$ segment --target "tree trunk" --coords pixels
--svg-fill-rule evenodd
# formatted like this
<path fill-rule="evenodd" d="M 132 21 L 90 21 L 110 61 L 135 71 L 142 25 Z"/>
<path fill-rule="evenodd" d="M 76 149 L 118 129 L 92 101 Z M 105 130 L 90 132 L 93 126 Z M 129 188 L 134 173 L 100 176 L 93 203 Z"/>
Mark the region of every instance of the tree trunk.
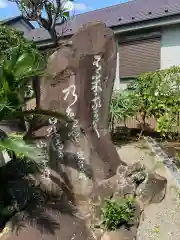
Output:
<path fill-rule="evenodd" d="M 32 82 L 34 93 L 35 91 L 36 103 L 36 108 L 39 108 L 40 106 L 40 80 L 38 76 L 37 76 L 35 77 L 34 77 Z"/>
<path fill-rule="evenodd" d="M 144 132 L 146 125 L 146 113 L 142 113 L 142 118 L 141 131 L 139 135 L 139 139 L 140 139 Z"/>
<path fill-rule="evenodd" d="M 53 42 L 57 47 L 58 43 L 57 33 L 55 27 L 55 26 L 47 31 L 49 32 L 49 33 L 52 39 Z"/>

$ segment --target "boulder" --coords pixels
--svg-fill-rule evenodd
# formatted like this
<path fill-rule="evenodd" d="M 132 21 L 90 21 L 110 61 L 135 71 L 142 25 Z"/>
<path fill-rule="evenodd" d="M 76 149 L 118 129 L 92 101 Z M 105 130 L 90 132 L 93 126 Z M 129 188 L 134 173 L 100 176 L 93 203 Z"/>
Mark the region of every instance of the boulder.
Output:
<path fill-rule="evenodd" d="M 134 196 L 136 189 L 135 185 L 132 181 L 131 184 L 127 182 L 124 183 L 126 184 L 121 185 L 120 184 L 114 193 L 113 196 L 114 199 L 119 199 L 126 196 Z"/>
<path fill-rule="evenodd" d="M 114 176 L 108 179 L 104 180 L 101 181 L 96 188 L 96 192 L 99 198 L 100 202 L 103 202 L 104 199 L 109 198 L 114 198 L 119 199 L 125 196 L 135 196 L 136 186 L 134 182 L 131 178 L 125 178 L 125 176 L 123 174 L 122 176 L 118 175 L 114 175 Z"/>
<path fill-rule="evenodd" d="M 124 228 L 120 229 L 115 231 L 105 232 L 101 238 L 101 240 L 134 240 L 133 233 L 132 235 L 131 231 L 129 231 Z"/>
<path fill-rule="evenodd" d="M 62 135 L 62 130 L 56 129 L 58 133 L 61 137 L 61 141 L 56 141 L 55 147 L 49 154 L 49 165 L 51 169 L 57 172 L 74 195 L 86 201 L 92 193 L 93 194 L 94 183 L 113 176 L 119 164 L 126 165 L 120 158 L 112 141 L 108 128 L 109 120 L 108 116 L 110 101 L 112 93 L 116 71 L 117 47 L 113 31 L 105 27 L 104 23 L 97 23 L 87 25 L 82 28 L 71 38 L 71 45 L 63 45 L 48 58 L 46 79 L 41 80 L 41 91 L 40 108 L 58 111 L 67 115 L 74 120 L 72 124 L 68 124 L 68 130 L 65 139 Z M 36 137 L 39 133 L 43 138 L 43 133 L 35 132 Z M 44 137 L 48 136 L 45 132 Z"/>
<path fill-rule="evenodd" d="M 131 177 L 131 178 L 137 185 L 144 181 L 146 177 L 145 166 L 140 163 L 141 162 L 137 162 L 133 164 L 128 166 L 125 174 L 126 174 L 127 177 Z"/>
<path fill-rule="evenodd" d="M 133 219 L 128 223 L 131 227 L 130 229 L 133 233 L 136 232 L 140 222 L 141 215 L 143 211 L 142 204 L 141 205 L 139 201 L 135 201 L 134 208 L 135 208 L 134 215 Z"/>
<path fill-rule="evenodd" d="M 145 181 L 146 182 L 141 183 L 137 189 L 136 192 L 137 197 L 145 204 L 155 203 L 159 203 L 164 199 L 166 192 L 167 183 L 167 179 L 154 172 L 149 172 Z"/>
<path fill-rule="evenodd" d="M 136 173 L 137 172 L 139 172 L 145 169 L 145 167 L 139 162 L 135 162 L 137 163 L 132 164 L 127 167 L 126 176 L 130 176 Z"/>
<path fill-rule="evenodd" d="M 98 184 L 96 188 L 96 192 L 99 198 L 99 200 L 104 200 L 105 198 L 109 198 L 113 197 L 113 195 L 117 188 L 117 186 L 120 182 L 119 183 L 120 177 L 117 175 L 114 176 L 108 179 L 104 180 L 103 180 Z"/>
<path fill-rule="evenodd" d="M 120 165 L 117 169 L 116 175 L 108 179 L 103 180 L 98 183 L 96 188 L 96 192 L 99 198 L 100 202 L 102 202 L 106 198 L 110 198 L 119 199 L 125 196 L 134 196 L 136 191 L 136 184 L 135 177 L 137 177 L 137 174 L 143 173 L 142 171 L 138 171 L 143 169 L 142 166 L 137 165 L 139 166 L 134 165 L 126 166 Z M 141 180 L 143 179 L 142 177 Z"/>

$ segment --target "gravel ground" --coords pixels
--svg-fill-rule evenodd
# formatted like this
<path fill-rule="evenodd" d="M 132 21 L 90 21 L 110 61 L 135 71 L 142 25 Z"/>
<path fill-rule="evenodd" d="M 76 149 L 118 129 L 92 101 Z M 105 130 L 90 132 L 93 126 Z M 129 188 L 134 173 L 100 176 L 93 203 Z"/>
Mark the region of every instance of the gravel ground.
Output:
<path fill-rule="evenodd" d="M 169 174 L 161 163 L 157 161 L 155 157 L 148 148 L 144 141 L 137 143 L 131 143 L 117 148 L 120 155 L 123 160 L 129 163 L 133 163 L 139 161 L 140 161 L 149 169 L 154 169 L 158 173 L 163 176 L 165 176 L 168 180 L 168 184 L 167 193 L 165 199 L 159 204 L 152 204 L 146 207 L 139 226 L 137 240 L 180 240 L 180 190 L 176 186 L 174 180 L 170 174 Z"/>

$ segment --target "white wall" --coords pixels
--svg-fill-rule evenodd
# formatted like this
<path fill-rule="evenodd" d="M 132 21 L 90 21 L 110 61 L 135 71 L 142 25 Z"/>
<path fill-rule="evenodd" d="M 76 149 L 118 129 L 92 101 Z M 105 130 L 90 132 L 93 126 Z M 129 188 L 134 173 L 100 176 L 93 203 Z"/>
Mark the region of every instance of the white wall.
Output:
<path fill-rule="evenodd" d="M 119 52 L 117 52 L 117 56 L 116 69 L 116 75 L 114 83 L 114 89 L 112 90 L 124 90 L 126 89 L 128 85 L 131 81 L 129 78 L 129 80 L 125 80 L 120 78 L 120 59 Z"/>
<path fill-rule="evenodd" d="M 180 25 L 177 25 L 173 26 L 165 27 L 162 29 L 161 48 L 161 69 L 170 68 L 168 67 L 175 66 L 180 66 Z"/>
<path fill-rule="evenodd" d="M 117 52 L 117 60 L 116 65 L 117 63 L 116 68 L 116 75 L 114 83 L 114 90 L 121 90 L 119 89 L 124 90 L 126 89 L 129 82 L 127 81 L 121 80 L 120 77 L 120 59 L 119 52 Z"/>
<path fill-rule="evenodd" d="M 119 65 L 119 58 L 120 60 L 119 56 L 119 52 L 117 52 L 117 56 L 116 67 L 116 74 L 114 84 L 114 90 L 119 90 L 120 88 L 120 80 Z"/>

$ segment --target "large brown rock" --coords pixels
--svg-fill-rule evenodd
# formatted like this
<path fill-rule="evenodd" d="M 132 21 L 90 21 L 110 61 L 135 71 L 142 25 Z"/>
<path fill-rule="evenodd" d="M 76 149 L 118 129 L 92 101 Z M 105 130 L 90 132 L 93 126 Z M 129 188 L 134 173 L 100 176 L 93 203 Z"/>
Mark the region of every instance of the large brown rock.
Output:
<path fill-rule="evenodd" d="M 75 120 L 72 126 L 68 126 L 64 139 L 62 136 L 62 131 L 58 130 L 62 138 L 64 158 L 57 157 L 57 147 L 50 152 L 50 168 L 60 174 L 68 188 L 76 195 L 81 196 L 89 196 L 93 191 L 94 183 L 98 182 L 103 179 L 113 176 L 116 172 L 117 167 L 120 163 L 126 165 L 119 158 L 117 151 L 112 142 L 108 129 L 108 122 L 109 106 L 115 78 L 117 49 L 115 38 L 112 30 L 105 27 L 103 23 L 99 23 L 86 26 L 71 38 L 71 44 L 60 48 L 50 56 L 47 69 L 47 78 L 42 81 L 41 90 L 41 108 L 59 111 L 67 114 Z"/>
<path fill-rule="evenodd" d="M 137 184 L 145 179 L 146 175 L 144 167 L 139 163 L 134 163 L 136 164 L 126 166 L 120 165 L 118 167 L 115 175 L 112 177 L 108 179 L 103 180 L 98 183 L 97 184 L 95 189 L 98 194 L 100 202 L 103 202 L 104 199 L 113 197 L 115 199 L 119 199 L 123 197 L 128 195 L 133 196 L 135 195 Z"/>
<path fill-rule="evenodd" d="M 149 172 L 147 177 L 145 181 L 141 184 L 139 186 L 136 191 L 136 194 L 141 201 L 145 204 L 154 203 L 159 203 L 164 199 L 166 192 L 167 183 L 167 179 L 154 172 Z"/>
<path fill-rule="evenodd" d="M 134 240 L 133 234 L 129 231 L 123 228 L 122 229 L 114 231 L 106 232 L 104 234 L 101 238 L 101 240 Z"/>
<path fill-rule="evenodd" d="M 108 179 L 103 180 L 98 183 L 95 189 L 99 198 L 100 202 L 102 202 L 107 198 L 112 198 L 119 199 L 127 195 L 134 196 L 136 189 L 136 185 L 133 179 L 134 178 L 126 177 L 126 171 L 125 171 L 120 175 L 121 174 L 117 174 L 112 177 Z M 125 167 L 124 170 L 126 169 Z"/>

